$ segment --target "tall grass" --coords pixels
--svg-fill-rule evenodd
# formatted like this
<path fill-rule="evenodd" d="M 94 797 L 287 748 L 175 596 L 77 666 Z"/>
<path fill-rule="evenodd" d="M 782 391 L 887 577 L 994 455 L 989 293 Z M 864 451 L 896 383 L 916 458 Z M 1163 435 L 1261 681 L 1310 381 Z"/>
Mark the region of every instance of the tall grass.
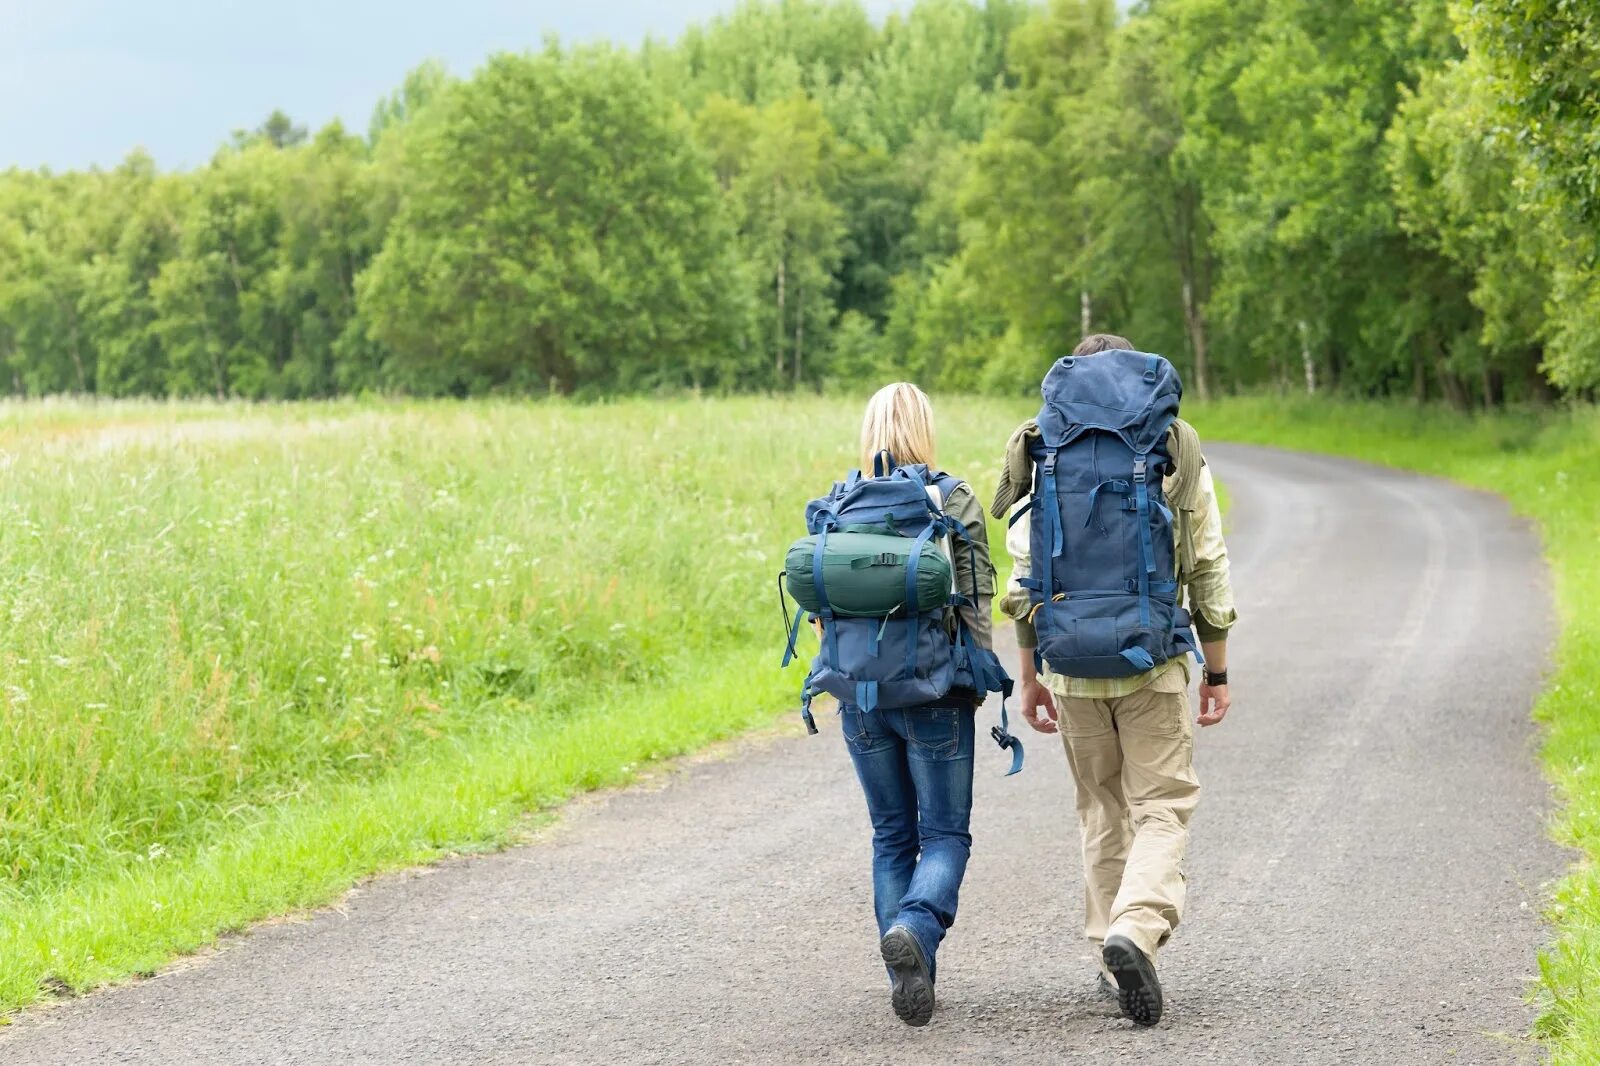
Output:
<path fill-rule="evenodd" d="M 1558 939 L 1540 958 L 1545 1008 L 1538 1025 L 1559 1063 L 1592 1063 L 1600 1043 L 1600 611 L 1600 412 L 1515 413 L 1473 417 L 1405 406 L 1259 398 L 1236 400 L 1189 413 L 1206 438 L 1258 442 L 1345 455 L 1443 476 L 1504 495 L 1516 510 L 1537 522 L 1554 575 L 1561 628 L 1554 674 L 1535 711 L 1546 728 L 1544 760 L 1565 801 L 1555 830 L 1559 840 L 1580 850 L 1582 858 L 1558 887 L 1548 913 Z"/>
<path fill-rule="evenodd" d="M 638 765 L 774 719 L 800 681 L 775 669 L 782 633 L 774 581 L 783 547 L 799 532 L 803 503 L 851 466 L 858 409 L 854 401 L 676 401 L 587 406 L 508 404 L 172 409 L 150 404 L 0 410 L 0 737 L 0 1009 L 15 1008 L 61 986 L 78 989 L 145 968 L 263 915 L 325 900 L 368 872 L 507 839 L 524 811 L 552 805 L 576 790 L 625 779 Z M 986 482 L 1013 410 L 965 403 L 943 414 L 944 463 Z"/>

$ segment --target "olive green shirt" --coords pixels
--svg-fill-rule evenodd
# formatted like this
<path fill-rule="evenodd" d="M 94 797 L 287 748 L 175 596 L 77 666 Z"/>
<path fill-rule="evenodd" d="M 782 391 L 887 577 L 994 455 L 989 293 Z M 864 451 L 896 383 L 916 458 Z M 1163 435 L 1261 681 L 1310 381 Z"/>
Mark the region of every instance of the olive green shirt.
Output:
<path fill-rule="evenodd" d="M 960 609 L 960 615 L 967 625 L 975 642 L 981 647 L 992 650 L 993 642 L 991 604 L 996 588 L 996 575 L 987 540 L 987 527 L 984 509 L 969 486 L 963 482 L 951 491 L 949 498 L 942 503 L 945 513 L 961 523 L 971 541 L 971 551 L 965 542 L 953 538 L 949 543 L 954 571 L 956 595 L 972 598 L 976 587 L 976 601 L 971 605 Z M 976 585 L 974 585 L 974 566 L 976 566 Z"/>

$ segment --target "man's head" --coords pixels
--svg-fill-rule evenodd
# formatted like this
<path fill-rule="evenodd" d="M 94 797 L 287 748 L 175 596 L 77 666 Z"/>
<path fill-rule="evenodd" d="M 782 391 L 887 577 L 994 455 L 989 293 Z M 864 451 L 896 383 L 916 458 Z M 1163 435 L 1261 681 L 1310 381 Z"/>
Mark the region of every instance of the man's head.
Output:
<path fill-rule="evenodd" d="M 1112 350 L 1135 350 L 1132 342 L 1121 336 L 1109 334 L 1093 334 L 1082 338 L 1071 354 L 1075 357 L 1086 356 Z"/>

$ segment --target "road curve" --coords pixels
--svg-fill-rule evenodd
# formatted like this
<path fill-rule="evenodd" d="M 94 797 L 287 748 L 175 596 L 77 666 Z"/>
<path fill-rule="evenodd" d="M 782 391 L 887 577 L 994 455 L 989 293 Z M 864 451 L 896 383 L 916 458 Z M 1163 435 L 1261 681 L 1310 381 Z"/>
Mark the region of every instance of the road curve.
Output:
<path fill-rule="evenodd" d="M 1536 968 L 1541 890 L 1564 860 L 1543 834 L 1550 796 L 1537 771 L 1529 714 L 1554 628 L 1536 537 L 1496 499 L 1436 481 L 1343 461 L 1252 448 L 1212 446 L 1209 457 L 1233 495 L 1230 542 L 1242 619 L 1230 652 L 1236 704 L 1229 722 L 1196 738 L 1203 792 L 1190 846 L 1188 919 L 1162 957 L 1169 1011 L 1157 1029 L 1136 1031 L 1089 992 L 1091 964 L 1079 935 L 1081 882 L 1068 770 L 1054 739 L 1033 737 L 1025 774 L 1006 780 L 997 749 L 980 748 L 973 856 L 958 923 L 940 956 L 939 1014 L 927 1030 L 906 1030 L 889 1011 L 869 913 L 868 821 L 835 725 L 810 740 L 794 732 L 737 746 L 731 758 L 693 761 L 660 783 L 577 804 L 559 827 L 530 846 L 379 881 L 304 921 L 269 925 L 174 973 L 31 1014 L 0 1038 L 0 1062 L 33 1064 L 957 1062 L 1328 1063 L 1483 1063 L 1534 1060 L 1525 992 Z"/>

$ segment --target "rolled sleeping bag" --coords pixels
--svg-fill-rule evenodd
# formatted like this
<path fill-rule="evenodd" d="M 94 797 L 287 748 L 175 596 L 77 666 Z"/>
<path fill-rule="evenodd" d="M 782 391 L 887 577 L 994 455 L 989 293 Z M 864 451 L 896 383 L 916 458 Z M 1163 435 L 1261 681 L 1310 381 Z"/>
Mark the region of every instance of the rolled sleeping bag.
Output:
<path fill-rule="evenodd" d="M 829 532 L 822 556 L 822 579 L 831 610 L 839 617 L 886 617 L 906 614 L 907 565 L 915 540 L 888 533 Z M 948 605 L 952 587 L 951 562 L 935 543 L 925 542 L 917 564 L 917 602 L 912 611 L 918 614 Z M 793 543 L 785 558 L 785 580 L 790 594 L 800 606 L 812 613 L 822 610 L 815 589 L 814 566 L 817 536 L 810 536 Z"/>

